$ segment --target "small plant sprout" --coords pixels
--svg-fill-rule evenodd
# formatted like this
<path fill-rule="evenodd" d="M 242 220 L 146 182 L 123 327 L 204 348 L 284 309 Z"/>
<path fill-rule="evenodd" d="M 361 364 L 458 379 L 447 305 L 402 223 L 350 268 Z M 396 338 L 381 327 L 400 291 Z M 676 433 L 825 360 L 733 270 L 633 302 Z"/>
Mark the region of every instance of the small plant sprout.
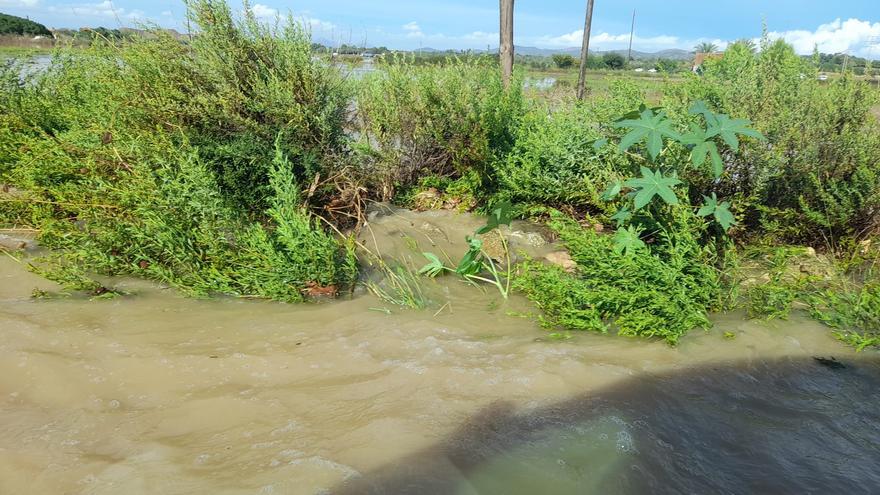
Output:
<path fill-rule="evenodd" d="M 483 251 L 483 242 L 479 237 L 465 236 L 469 248 L 454 269 L 447 266 L 433 253 L 427 252 L 421 253 L 429 261 L 417 273 L 431 277 L 436 277 L 447 271 L 456 273 L 471 283 L 484 282 L 495 286 L 505 299 L 509 296 L 512 269 L 507 241 L 501 232 L 496 229 L 501 225 L 509 225 L 513 217 L 513 209 L 511 204 L 505 201 L 501 203 L 490 212 L 486 224 L 475 231 L 475 235 L 486 235 L 494 230 L 498 234 L 505 257 L 505 263 L 506 273 L 502 273 L 491 257 Z M 480 275 L 484 272 L 488 272 L 487 276 Z"/>

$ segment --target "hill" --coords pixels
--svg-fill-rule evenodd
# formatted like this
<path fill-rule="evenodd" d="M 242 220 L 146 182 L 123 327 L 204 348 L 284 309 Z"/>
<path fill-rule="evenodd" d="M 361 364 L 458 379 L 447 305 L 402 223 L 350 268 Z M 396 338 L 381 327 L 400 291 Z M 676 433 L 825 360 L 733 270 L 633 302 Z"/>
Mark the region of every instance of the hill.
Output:
<path fill-rule="evenodd" d="M 43 25 L 21 17 L 0 13 L 0 35 L 17 35 L 22 36 L 26 35 L 33 36 L 52 36 L 52 33 Z"/>

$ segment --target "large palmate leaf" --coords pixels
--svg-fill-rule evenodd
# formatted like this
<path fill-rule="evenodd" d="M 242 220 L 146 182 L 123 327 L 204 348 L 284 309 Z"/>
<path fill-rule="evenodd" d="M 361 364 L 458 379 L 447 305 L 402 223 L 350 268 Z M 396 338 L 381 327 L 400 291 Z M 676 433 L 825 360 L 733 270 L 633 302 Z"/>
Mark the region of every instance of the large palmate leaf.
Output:
<path fill-rule="evenodd" d="M 644 243 L 640 238 L 640 232 L 631 225 L 627 228 L 619 227 L 614 236 L 614 250 L 617 254 L 621 254 L 625 252 L 627 256 L 639 249 L 646 247 Z"/>
<path fill-rule="evenodd" d="M 661 171 L 653 171 L 645 167 L 641 167 L 642 177 L 627 180 L 624 185 L 636 190 L 636 194 L 634 200 L 634 209 L 639 210 L 651 202 L 654 197 L 658 195 L 668 204 L 673 205 L 678 204 L 678 199 L 672 187 L 682 182 L 676 178 L 663 176 Z"/>
<path fill-rule="evenodd" d="M 746 119 L 732 119 L 728 116 L 723 114 L 719 114 L 715 116 L 715 123 L 709 123 L 705 138 L 710 139 L 718 135 L 733 151 L 738 151 L 739 143 L 738 134 L 763 140 L 764 136 L 759 132 L 749 127 L 752 123 Z"/>
<path fill-rule="evenodd" d="M 693 115 L 702 115 L 708 126 L 717 125 L 717 120 L 716 115 L 713 111 L 709 109 L 705 102 L 700 99 L 693 104 L 689 110 L 689 113 Z"/>
<path fill-rule="evenodd" d="M 652 160 L 656 159 L 663 147 L 663 136 L 678 140 L 682 137 L 673 129 L 673 122 L 667 118 L 665 111 L 656 112 L 652 109 L 645 108 L 639 115 L 638 119 L 627 119 L 616 122 L 613 127 L 631 129 L 621 140 L 619 146 L 622 151 L 626 151 L 635 144 L 644 140 Z"/>
<path fill-rule="evenodd" d="M 698 216 L 705 217 L 712 215 L 717 223 L 726 231 L 736 223 L 734 216 L 729 209 L 730 204 L 726 201 L 718 203 L 715 192 L 712 197 L 704 196 L 704 204 L 697 212 Z"/>
<path fill-rule="evenodd" d="M 711 159 L 712 171 L 715 178 L 720 178 L 724 171 L 722 159 L 715 141 L 705 139 L 705 131 L 699 132 L 693 132 L 685 136 L 685 143 L 693 145 L 690 156 L 692 162 L 695 167 L 700 167 L 705 163 L 707 156 Z"/>
<path fill-rule="evenodd" d="M 433 278 L 441 274 L 446 268 L 442 262 L 435 254 L 428 252 L 422 252 L 423 256 L 428 260 L 428 264 L 424 265 L 417 273 L 421 275 L 426 275 Z"/>

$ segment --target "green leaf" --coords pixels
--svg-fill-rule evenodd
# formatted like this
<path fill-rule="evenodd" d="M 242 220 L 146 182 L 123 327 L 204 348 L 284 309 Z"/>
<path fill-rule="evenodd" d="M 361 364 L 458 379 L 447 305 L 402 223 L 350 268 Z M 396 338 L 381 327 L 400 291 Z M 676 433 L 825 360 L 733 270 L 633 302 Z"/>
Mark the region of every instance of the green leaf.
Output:
<path fill-rule="evenodd" d="M 716 121 L 710 125 L 706 133 L 707 139 L 718 135 L 734 152 L 738 151 L 739 145 L 739 140 L 737 135 L 742 135 L 759 139 L 764 140 L 764 136 L 759 132 L 750 128 L 751 122 L 746 119 L 732 119 L 728 116 L 723 114 L 716 115 Z"/>
<path fill-rule="evenodd" d="M 611 220 L 615 220 L 618 226 L 622 225 L 632 217 L 632 213 L 627 207 L 623 207 L 610 218 Z"/>
<path fill-rule="evenodd" d="M 658 195 L 668 204 L 673 205 L 678 204 L 678 199 L 674 192 L 671 188 L 676 185 L 682 182 L 675 177 L 664 177 L 661 171 L 653 171 L 645 167 L 641 167 L 642 177 L 627 180 L 623 185 L 635 189 L 637 192 L 634 199 L 634 209 L 639 210 L 651 202 L 654 196 Z"/>
<path fill-rule="evenodd" d="M 489 214 L 487 218 L 487 223 L 476 231 L 477 234 L 485 234 L 501 225 L 509 225 L 513 218 L 513 207 L 510 202 L 505 200 L 498 204 Z"/>
<path fill-rule="evenodd" d="M 440 259 L 435 254 L 428 252 L 423 252 L 422 254 L 429 262 L 418 271 L 418 274 L 428 276 L 433 278 L 441 274 L 445 269 L 445 267 Z"/>
<path fill-rule="evenodd" d="M 717 206 L 717 200 L 714 192 L 711 198 L 704 195 L 704 205 L 698 210 L 697 215 L 701 217 L 705 217 L 713 214 Z"/>
<path fill-rule="evenodd" d="M 715 192 L 712 197 L 704 196 L 704 205 L 698 210 L 697 215 L 702 217 L 706 217 L 712 215 L 717 223 L 726 231 L 736 224 L 734 215 L 729 210 L 730 204 L 726 201 L 718 203 Z"/>
<path fill-rule="evenodd" d="M 596 139 L 592 144 L 593 148 L 597 151 L 604 147 L 608 144 L 608 139 L 606 138 Z"/>
<path fill-rule="evenodd" d="M 716 143 L 709 141 L 707 144 L 707 148 L 709 152 L 711 159 L 713 167 L 713 173 L 716 178 L 720 178 L 723 173 L 723 161 L 719 153 Z"/>
<path fill-rule="evenodd" d="M 729 210 L 729 206 L 730 206 L 728 202 L 722 202 L 716 209 L 714 213 L 714 217 L 717 222 L 722 226 L 725 231 L 729 230 L 736 223 L 734 215 Z"/>
<path fill-rule="evenodd" d="M 615 128 L 631 129 L 621 140 L 619 147 L 622 151 L 626 151 L 636 143 L 645 140 L 648 152 L 652 160 L 655 160 L 662 150 L 663 144 L 663 137 L 668 137 L 679 141 L 681 137 L 673 128 L 673 122 L 667 118 L 665 112 L 661 111 L 656 114 L 654 110 L 645 108 L 639 115 L 638 119 L 633 118 L 619 121 L 614 124 Z"/>
<path fill-rule="evenodd" d="M 620 192 L 622 188 L 622 183 L 618 180 L 611 183 L 602 194 L 601 199 L 606 201 L 610 201 L 614 199 Z"/>
<path fill-rule="evenodd" d="M 709 126 L 717 124 L 717 114 L 710 110 L 704 101 L 698 100 L 690 107 L 689 113 L 693 115 L 702 115 Z"/>
<path fill-rule="evenodd" d="M 704 141 L 696 145 L 691 151 L 691 161 L 695 167 L 700 167 L 705 161 L 707 157 L 709 150 L 709 142 Z"/>
<path fill-rule="evenodd" d="M 640 238 L 640 232 L 631 225 L 627 228 L 619 227 L 614 236 L 614 251 L 618 254 L 624 253 L 628 256 L 639 249 L 646 247 L 644 243 Z"/>
<path fill-rule="evenodd" d="M 466 238 L 469 245 L 469 251 L 463 256 L 455 270 L 457 273 L 464 276 L 469 275 L 475 275 L 483 270 L 483 263 L 481 257 L 482 242 L 480 239 L 468 236 Z"/>

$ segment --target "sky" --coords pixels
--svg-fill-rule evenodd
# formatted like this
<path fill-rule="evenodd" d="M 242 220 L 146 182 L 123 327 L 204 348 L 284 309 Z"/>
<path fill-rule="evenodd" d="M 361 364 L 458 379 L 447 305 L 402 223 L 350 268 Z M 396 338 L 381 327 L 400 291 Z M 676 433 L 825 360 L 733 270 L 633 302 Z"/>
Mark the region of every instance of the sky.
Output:
<path fill-rule="evenodd" d="M 722 47 L 731 40 L 760 37 L 764 21 L 773 38 L 786 38 L 802 54 L 810 53 L 816 44 L 823 53 L 846 53 L 880 60 L 880 0 L 596 0 L 590 48 L 598 50 L 624 48 L 628 43 L 632 11 L 636 10 L 635 50 L 652 52 L 670 48 L 692 49 L 698 42 L 711 41 Z M 292 13 L 295 18 L 309 25 L 316 40 L 401 49 L 416 49 L 421 47 L 461 49 L 495 47 L 498 43 L 498 0 L 250 0 L 254 13 L 267 21 Z M 181 0 L 0 0 L 0 12 L 27 17 L 51 27 L 133 27 L 148 22 L 185 31 L 185 7 Z M 515 43 L 520 46 L 563 48 L 580 46 L 586 0 L 515 0 Z M 237 0 L 231 3 L 240 10 Z"/>

